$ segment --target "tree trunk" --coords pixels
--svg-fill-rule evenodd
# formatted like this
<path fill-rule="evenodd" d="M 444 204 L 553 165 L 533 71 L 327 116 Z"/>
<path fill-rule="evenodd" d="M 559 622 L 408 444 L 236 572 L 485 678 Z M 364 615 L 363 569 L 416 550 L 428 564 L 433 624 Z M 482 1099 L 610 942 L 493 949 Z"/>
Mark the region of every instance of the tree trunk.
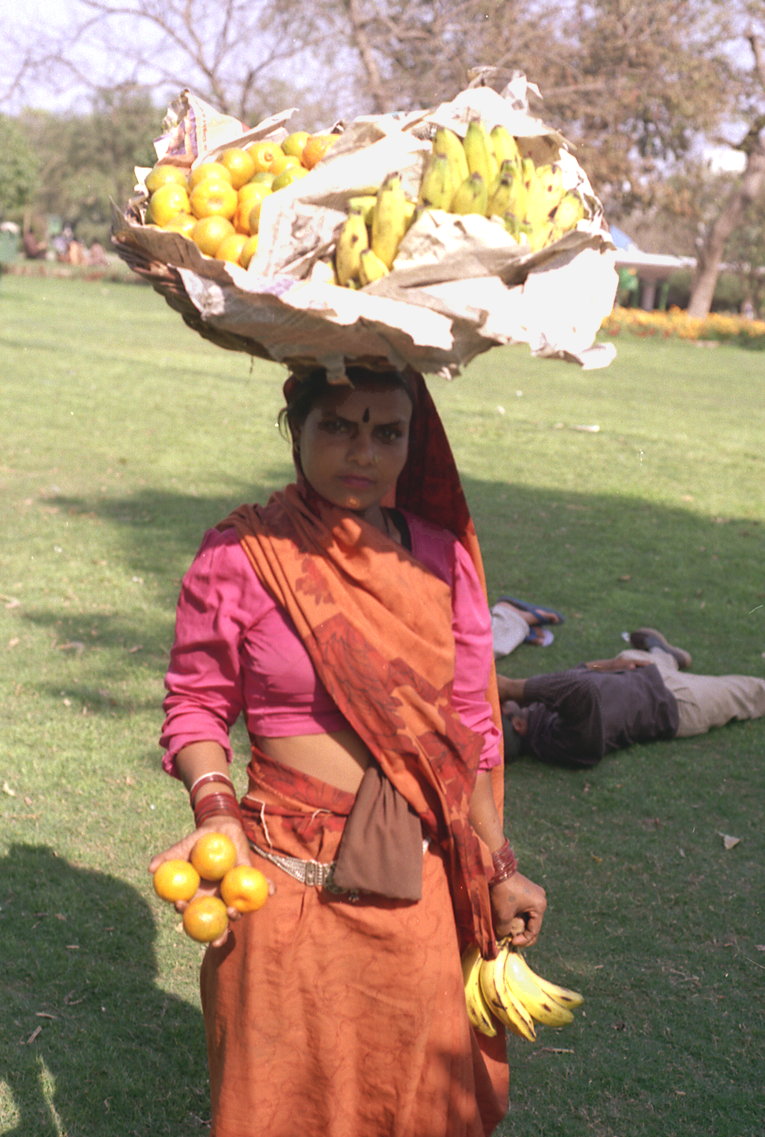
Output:
<path fill-rule="evenodd" d="M 697 265 L 688 310 L 689 316 L 703 318 L 709 314 L 727 242 L 749 204 L 761 193 L 765 184 L 765 115 L 759 115 L 753 123 L 739 147 L 746 154 L 746 165 L 738 186 L 728 198 L 706 237 L 699 247 Z M 759 35 L 750 31 L 748 37 L 754 60 L 754 76 L 765 91 L 765 48 Z"/>
<path fill-rule="evenodd" d="M 351 27 L 351 37 L 359 53 L 367 81 L 368 88 L 373 100 L 375 111 L 380 114 L 389 113 L 396 109 L 388 98 L 367 31 L 368 23 L 364 16 L 363 5 L 357 0 L 345 0 Z"/>
<path fill-rule="evenodd" d="M 755 144 L 748 150 L 746 166 L 738 187 L 728 198 L 700 248 L 688 311 L 689 316 L 704 318 L 710 311 L 727 241 L 739 223 L 746 208 L 760 193 L 765 185 L 765 141 L 760 133 Z"/>

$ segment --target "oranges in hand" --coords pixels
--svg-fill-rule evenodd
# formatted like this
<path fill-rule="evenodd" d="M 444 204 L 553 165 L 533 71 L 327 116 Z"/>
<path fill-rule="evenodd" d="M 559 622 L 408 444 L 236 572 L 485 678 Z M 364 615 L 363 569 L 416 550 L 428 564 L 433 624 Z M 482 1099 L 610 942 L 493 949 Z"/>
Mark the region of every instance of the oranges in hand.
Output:
<path fill-rule="evenodd" d="M 209 832 L 200 837 L 192 849 L 190 856 L 190 862 L 202 878 L 209 881 L 219 881 L 225 876 L 226 872 L 236 864 L 237 856 L 236 848 L 232 840 L 224 833 Z"/>
<path fill-rule="evenodd" d="M 224 902 L 216 896 L 201 896 L 191 901 L 184 910 L 182 919 L 184 930 L 191 938 L 199 942 L 208 943 L 220 937 L 228 926 L 228 916 Z"/>
<path fill-rule="evenodd" d="M 215 941 L 224 933 L 228 924 L 227 907 L 242 913 L 256 911 L 266 903 L 271 889 L 268 879 L 261 871 L 248 864 L 236 864 L 237 852 L 234 843 L 226 834 L 218 832 L 204 832 L 192 849 L 189 860 L 171 859 L 160 864 L 153 876 L 154 889 L 159 897 L 170 902 L 187 901 L 182 917 L 184 931 L 193 939 L 206 943 Z M 220 895 L 196 894 L 202 881 L 218 883 Z"/>
<path fill-rule="evenodd" d="M 169 902 L 188 901 L 194 896 L 200 886 L 200 876 L 196 869 L 187 861 L 180 859 L 172 859 L 162 863 L 153 875 L 153 883 L 155 891 L 160 898 Z"/>
<path fill-rule="evenodd" d="M 243 913 L 257 910 L 265 904 L 269 895 L 269 885 L 268 880 L 262 872 L 253 866 L 240 864 L 229 870 L 221 881 L 220 890 L 222 899 L 227 906 Z"/>

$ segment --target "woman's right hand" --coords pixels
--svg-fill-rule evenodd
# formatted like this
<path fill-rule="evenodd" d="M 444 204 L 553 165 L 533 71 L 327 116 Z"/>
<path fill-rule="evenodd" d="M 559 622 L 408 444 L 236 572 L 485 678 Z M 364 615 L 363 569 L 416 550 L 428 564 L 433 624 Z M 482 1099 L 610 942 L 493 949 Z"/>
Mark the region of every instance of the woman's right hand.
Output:
<path fill-rule="evenodd" d="M 213 815 L 202 825 L 162 852 L 155 855 L 149 863 L 148 872 L 153 875 L 162 863 L 174 859 L 188 860 L 195 844 L 205 833 L 225 833 L 233 842 L 237 851 L 236 864 L 252 865 L 253 861 L 247 838 L 243 828 L 237 820 L 227 815 Z M 219 896 L 219 883 L 203 880 L 195 896 Z M 227 910 L 230 922 L 238 920 L 243 914 L 229 906 Z M 173 903 L 177 912 L 182 913 L 190 901 L 177 901 Z M 228 935 L 228 929 L 210 946 L 222 946 Z"/>

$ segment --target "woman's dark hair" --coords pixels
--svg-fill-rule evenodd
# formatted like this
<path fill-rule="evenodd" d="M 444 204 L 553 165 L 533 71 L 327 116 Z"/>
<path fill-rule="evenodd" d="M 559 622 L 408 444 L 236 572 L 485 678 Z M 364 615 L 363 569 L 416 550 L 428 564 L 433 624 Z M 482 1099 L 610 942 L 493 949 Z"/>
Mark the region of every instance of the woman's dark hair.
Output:
<path fill-rule="evenodd" d="M 342 386 L 330 383 L 325 368 L 316 368 L 304 376 L 292 378 L 286 385 L 286 404 L 279 413 L 278 420 L 279 428 L 284 436 L 293 440 L 312 409 L 323 396 L 331 391 L 342 390 Z M 346 367 L 345 374 L 352 387 L 364 389 L 402 389 L 414 404 L 413 386 L 406 373 L 400 372 L 393 368 L 382 370 L 359 366 Z"/>

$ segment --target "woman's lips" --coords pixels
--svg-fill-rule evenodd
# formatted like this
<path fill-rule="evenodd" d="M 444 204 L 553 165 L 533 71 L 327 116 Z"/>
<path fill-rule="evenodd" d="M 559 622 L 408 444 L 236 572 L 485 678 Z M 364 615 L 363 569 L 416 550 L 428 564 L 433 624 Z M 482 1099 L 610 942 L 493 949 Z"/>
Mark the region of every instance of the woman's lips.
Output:
<path fill-rule="evenodd" d="M 339 481 L 348 488 L 353 489 L 365 489 L 371 487 L 374 483 L 372 479 L 357 475 L 344 475 L 339 478 Z"/>

